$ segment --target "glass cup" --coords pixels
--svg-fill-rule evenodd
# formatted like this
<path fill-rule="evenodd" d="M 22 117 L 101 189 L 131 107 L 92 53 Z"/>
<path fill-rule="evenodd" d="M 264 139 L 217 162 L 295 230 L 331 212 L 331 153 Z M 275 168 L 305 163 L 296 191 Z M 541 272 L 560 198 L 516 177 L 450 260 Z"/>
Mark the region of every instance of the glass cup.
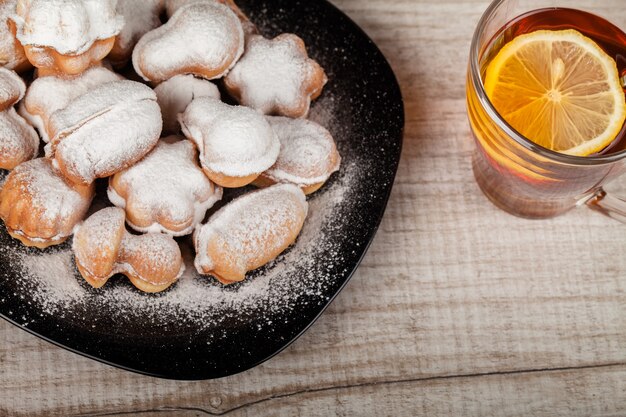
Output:
<path fill-rule="evenodd" d="M 618 7 L 621 0 L 612 1 L 542 0 L 494 0 L 479 21 L 472 41 L 466 87 L 468 114 L 476 145 L 473 157 L 473 171 L 478 184 L 486 196 L 497 206 L 514 215 L 530 218 L 549 218 L 563 213 L 575 207 L 586 204 L 592 208 L 626 223 L 626 201 L 605 192 L 603 186 L 626 172 L 626 150 L 608 154 L 583 157 L 565 155 L 543 148 L 521 135 L 504 120 L 493 107 L 484 90 L 482 72 L 484 61 L 494 42 L 503 41 L 500 36 L 507 23 L 519 16 L 534 10 L 555 7 L 579 9 L 602 17 L 622 29 L 626 29 L 626 8 Z"/>

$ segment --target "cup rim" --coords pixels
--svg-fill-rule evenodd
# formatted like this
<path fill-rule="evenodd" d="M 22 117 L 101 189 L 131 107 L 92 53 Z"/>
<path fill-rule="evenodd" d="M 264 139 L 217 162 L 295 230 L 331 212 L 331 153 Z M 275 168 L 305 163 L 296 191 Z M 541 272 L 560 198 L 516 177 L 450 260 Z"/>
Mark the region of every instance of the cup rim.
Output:
<path fill-rule="evenodd" d="M 626 157 L 626 150 L 605 155 L 581 156 L 568 155 L 551 150 L 544 147 L 533 142 L 520 133 L 505 120 L 500 115 L 492 104 L 485 91 L 480 71 L 479 57 L 480 51 L 480 38 L 488 22 L 501 4 L 509 0 L 493 0 L 481 17 L 474 32 L 471 44 L 469 61 L 470 69 L 470 78 L 479 101 L 483 108 L 494 122 L 511 138 L 521 146 L 541 156 L 560 163 L 575 165 L 597 165 L 614 163 Z"/>

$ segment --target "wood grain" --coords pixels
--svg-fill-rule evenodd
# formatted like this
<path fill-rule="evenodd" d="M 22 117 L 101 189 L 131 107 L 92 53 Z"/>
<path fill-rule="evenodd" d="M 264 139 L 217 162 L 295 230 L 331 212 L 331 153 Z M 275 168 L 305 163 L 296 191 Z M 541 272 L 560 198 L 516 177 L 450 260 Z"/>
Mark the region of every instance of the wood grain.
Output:
<path fill-rule="evenodd" d="M 451 415 L 626 416 L 626 227 L 582 208 L 550 221 L 519 220 L 496 209 L 482 196 L 473 179 L 470 160 L 472 145 L 464 104 L 464 78 L 470 39 L 477 20 L 489 2 L 476 0 L 373 0 L 334 0 L 335 4 L 358 22 L 383 50 L 399 78 L 406 104 L 406 132 L 402 161 L 387 213 L 375 241 L 354 278 L 317 323 L 285 352 L 253 370 L 217 381 L 173 382 L 140 376 L 91 361 L 48 344 L 4 322 L 0 322 L 0 416 L 96 416 L 126 413 L 140 416 L 255 415 Z M 622 0 L 605 0 L 606 6 L 626 16 Z M 626 180 L 613 187 L 626 194 Z"/>

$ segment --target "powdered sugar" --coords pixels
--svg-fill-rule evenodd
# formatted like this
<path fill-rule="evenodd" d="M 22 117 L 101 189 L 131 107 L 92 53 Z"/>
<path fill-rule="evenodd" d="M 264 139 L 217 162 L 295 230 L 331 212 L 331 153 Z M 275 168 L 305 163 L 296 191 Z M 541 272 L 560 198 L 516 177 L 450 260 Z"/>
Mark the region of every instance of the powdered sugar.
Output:
<path fill-rule="evenodd" d="M 207 210 L 222 198 L 222 189 L 216 186 L 207 178 L 198 165 L 194 144 L 186 140 L 176 141 L 178 137 L 170 137 L 160 141 L 152 152 L 135 165 L 115 175 L 110 181 L 108 195 L 111 202 L 119 207 L 125 208 L 130 226 L 141 232 L 162 232 L 178 236 L 190 234 L 197 225 L 203 220 Z"/>
<path fill-rule="evenodd" d="M 38 129 L 40 134 L 45 142 L 49 142 L 47 130 L 47 121 L 53 113 L 68 106 L 73 100 L 99 86 L 111 82 L 121 80 L 121 76 L 103 67 L 94 67 L 75 77 L 65 77 L 49 76 L 37 78 L 29 87 L 23 100 L 20 104 L 19 113 Z"/>
<path fill-rule="evenodd" d="M 113 37 L 119 33 L 124 23 L 123 17 L 116 14 L 116 0 L 22 0 L 16 14 L 10 16 L 17 28 L 16 37 L 22 44 L 37 47 L 50 47 L 62 54 L 78 55 L 88 50 L 96 41 Z"/>
<path fill-rule="evenodd" d="M 216 85 L 206 80 L 198 78 L 192 75 L 176 75 L 170 79 L 159 84 L 154 90 L 163 116 L 163 129 L 165 133 L 177 133 L 181 130 L 177 119 L 178 115 L 183 112 L 193 99 L 201 97 L 210 97 L 220 100 L 220 93 Z"/>
<path fill-rule="evenodd" d="M 155 94 L 149 87 L 133 81 L 123 80 L 102 85 L 75 99 L 65 108 L 56 112 L 50 117 L 49 128 L 52 137 L 50 145 L 50 155 L 55 158 L 64 174 L 75 182 L 90 183 L 96 178 L 109 176 L 125 168 L 138 160 L 150 151 L 156 144 L 161 133 L 162 121 Z"/>
<path fill-rule="evenodd" d="M 260 114 L 252 109 L 241 106 L 230 106 L 217 100 L 209 98 L 200 98 L 194 100 L 179 117 L 182 129 L 186 137 L 194 142 L 200 151 L 200 160 L 203 167 L 211 171 L 234 177 L 244 177 L 249 175 L 261 173 L 273 165 L 277 158 L 280 148 L 280 143 L 274 132 L 265 118 Z"/>
<path fill-rule="evenodd" d="M 145 34 L 137 44 L 133 52 L 133 65 L 137 73 L 147 81 L 161 82 L 179 74 L 192 74 L 209 79 L 219 78 L 229 71 L 242 54 L 244 46 L 244 35 L 240 21 L 230 8 L 218 3 L 201 2 L 191 4 L 179 9 L 166 24 Z"/>
<path fill-rule="evenodd" d="M 339 169 L 341 159 L 338 155 L 334 141 L 330 133 L 322 126 L 312 121 L 300 119 L 293 119 L 282 117 L 267 117 L 281 143 L 281 149 L 276 164 L 262 174 L 275 182 L 285 182 L 295 184 L 303 187 L 324 182 L 335 172 Z"/>

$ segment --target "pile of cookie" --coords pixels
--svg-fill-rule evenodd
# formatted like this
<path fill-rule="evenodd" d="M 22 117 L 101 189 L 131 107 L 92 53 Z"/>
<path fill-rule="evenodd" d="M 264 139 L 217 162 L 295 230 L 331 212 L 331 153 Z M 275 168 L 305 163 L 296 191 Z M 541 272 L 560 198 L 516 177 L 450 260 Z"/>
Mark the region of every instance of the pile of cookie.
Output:
<path fill-rule="evenodd" d="M 28 246 L 43 248 L 60 244 L 74 234 L 72 247 L 79 272 L 94 288 L 102 287 L 113 274 L 125 274 L 142 292 L 164 291 L 182 275 L 184 264 L 176 237 L 192 235 L 196 253 L 195 266 L 200 274 L 210 275 L 226 285 L 244 279 L 247 272 L 270 262 L 296 240 L 308 213 L 306 195 L 318 190 L 339 167 L 341 161 L 332 136 L 324 127 L 306 119 L 311 101 L 318 97 L 327 81 L 324 70 L 308 56 L 303 41 L 294 34 L 282 34 L 270 40 L 260 35 L 246 15 L 230 0 L 4 0 L 0 5 L 0 168 L 10 171 L 0 192 L 0 215 L 9 234 Z M 112 205 L 88 216 L 96 191 L 95 181 L 108 180 L 107 196 Z M 259 187 L 216 209 L 207 217 L 207 213 L 222 197 L 224 188 L 244 187 L 250 183 Z M 226 93 L 238 106 L 221 101 L 221 91 Z"/>

